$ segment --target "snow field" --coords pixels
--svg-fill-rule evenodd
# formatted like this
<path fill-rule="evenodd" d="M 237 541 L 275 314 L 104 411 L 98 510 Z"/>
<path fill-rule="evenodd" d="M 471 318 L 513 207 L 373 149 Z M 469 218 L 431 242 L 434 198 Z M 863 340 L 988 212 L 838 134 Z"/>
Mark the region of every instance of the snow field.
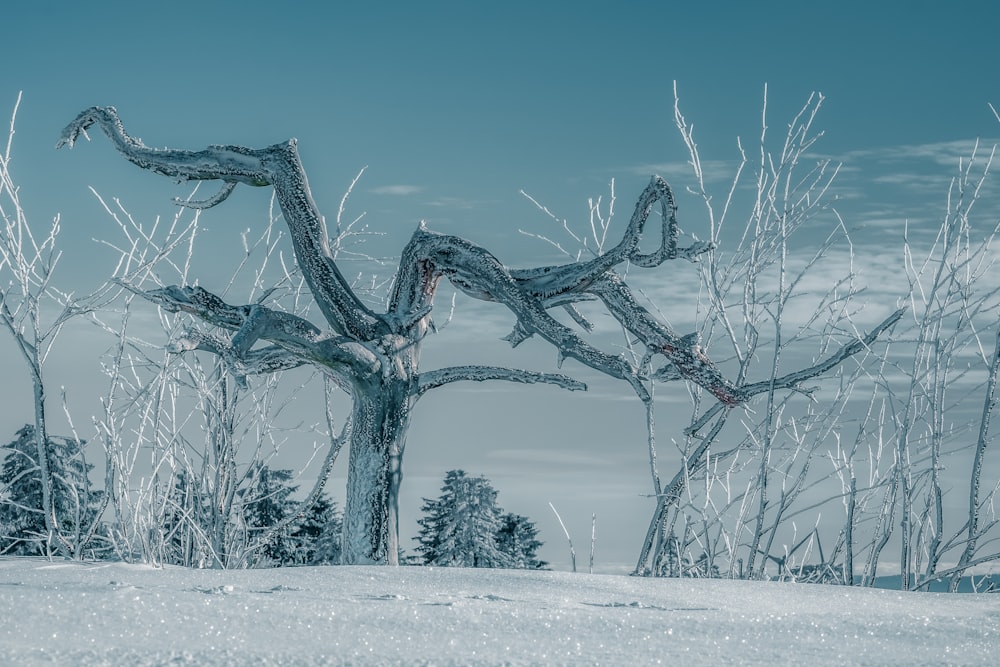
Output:
<path fill-rule="evenodd" d="M 161 568 L 113 563 L 52 562 L 29 558 L 0 558 L 0 608 L 7 610 L 0 632 L 0 664 L 11 665 L 714 665 L 728 664 L 885 665 L 995 664 L 1000 647 L 1000 596 L 935 594 L 782 583 L 683 579 L 643 579 L 619 576 L 502 570 L 416 567 L 313 567 L 228 571 Z"/>

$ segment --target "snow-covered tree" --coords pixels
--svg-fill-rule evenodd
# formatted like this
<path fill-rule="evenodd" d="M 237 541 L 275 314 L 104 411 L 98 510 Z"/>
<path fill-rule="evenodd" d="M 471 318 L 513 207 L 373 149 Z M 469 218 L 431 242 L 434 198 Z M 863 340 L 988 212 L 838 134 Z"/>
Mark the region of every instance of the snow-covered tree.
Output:
<path fill-rule="evenodd" d="M 620 243 L 595 257 L 561 265 L 520 270 L 510 269 L 484 248 L 458 237 L 434 233 L 420 226 L 404 249 L 382 313 L 366 304 L 341 271 L 332 252 L 324 218 L 314 203 L 295 140 L 256 150 L 238 146 L 212 146 L 196 152 L 150 148 L 128 134 L 113 107 L 93 107 L 82 112 L 64 131 L 59 145 L 72 145 L 89 127 L 99 126 L 125 158 L 142 168 L 182 180 L 221 180 L 224 186 L 215 197 L 185 205 L 206 209 L 223 202 L 239 184 L 273 188 L 287 225 L 299 270 L 325 321 L 320 327 L 267 301 L 234 306 L 199 286 L 179 285 L 138 292 L 167 310 L 186 312 L 233 334 L 230 338 L 183 334 L 170 344 L 177 353 L 199 349 L 218 354 L 240 376 L 311 364 L 323 369 L 351 398 L 350 453 L 344 523 L 344 563 L 398 563 L 398 500 L 405 440 L 412 408 L 424 393 L 452 382 L 498 380 L 526 383 L 547 383 L 578 391 L 586 385 L 565 375 L 476 365 L 455 366 L 420 372 L 420 342 L 434 330 L 430 315 L 442 277 L 473 298 L 500 303 L 512 312 L 516 325 L 508 340 L 514 346 L 536 335 L 555 346 L 560 360 L 567 357 L 624 382 L 649 406 L 648 359 L 600 350 L 550 314 L 550 308 L 566 309 L 586 332 L 592 326 L 573 304 L 598 300 L 653 355 L 664 356 L 672 378 L 675 374 L 704 387 L 726 405 L 736 405 L 748 398 L 715 367 L 694 341 L 679 335 L 637 303 L 628 285 L 613 269 L 622 264 L 651 269 L 671 259 L 694 260 L 712 247 L 704 242 L 681 248 L 671 188 L 661 178 L 653 178 L 641 195 Z M 639 247 L 648 218 L 659 203 L 655 250 Z"/>
<path fill-rule="evenodd" d="M 249 543 L 253 544 L 257 539 L 266 536 L 264 543 L 257 546 L 257 553 L 273 564 L 293 563 L 296 557 L 296 541 L 293 537 L 293 527 L 289 526 L 273 534 L 266 535 L 274 527 L 286 519 L 296 506 L 291 497 L 298 487 L 290 482 L 295 478 L 292 470 L 274 469 L 263 464 L 256 473 L 253 485 L 243 490 L 243 512 L 246 523 Z"/>
<path fill-rule="evenodd" d="M 501 525 L 497 535 L 498 548 L 510 559 L 509 567 L 523 569 L 544 569 L 547 563 L 537 558 L 537 550 L 544 544 L 537 539 L 538 530 L 534 523 L 524 516 L 512 513 L 506 513 L 501 518 Z"/>
<path fill-rule="evenodd" d="M 53 551 L 45 518 L 43 495 L 42 470 L 38 463 L 35 429 L 33 425 L 26 425 L 17 431 L 13 441 L 3 448 L 5 454 L 0 472 L 0 553 L 26 555 L 47 555 Z M 83 443 L 73 438 L 50 436 L 46 440 L 47 471 L 51 479 L 51 507 L 54 514 L 52 525 L 58 526 L 61 534 L 69 543 L 80 544 L 80 532 L 89 530 L 94 523 L 101 505 L 102 492 L 92 489 L 89 473 L 93 466 L 83 458 Z"/>
<path fill-rule="evenodd" d="M 503 525 L 503 514 L 497 503 L 497 493 L 485 477 L 469 477 L 463 470 L 451 470 L 446 475 L 441 495 L 435 500 L 425 498 L 423 507 L 424 517 L 418 521 L 421 526 L 418 550 L 426 565 L 489 568 L 514 567 L 513 557 L 499 548 L 498 535 Z"/>
<path fill-rule="evenodd" d="M 343 521 L 341 514 L 334 501 L 328 499 L 325 495 L 321 495 L 297 525 L 291 535 L 295 548 L 294 563 L 299 564 L 321 565 L 340 564 Z"/>
<path fill-rule="evenodd" d="M 61 222 L 57 214 L 47 229 L 32 226 L 20 199 L 20 188 L 16 185 L 11 172 L 14 125 L 21 98 L 19 93 L 11 119 L 6 146 L 0 150 L 0 295 L 0 330 L 6 330 L 14 347 L 3 354 L 22 361 L 30 379 L 33 408 L 34 464 L 40 470 L 36 478 L 41 501 L 39 518 L 44 524 L 45 544 L 50 553 L 79 558 L 94 547 L 93 540 L 101 528 L 98 518 L 103 512 L 103 507 L 91 517 L 95 520 L 88 526 L 74 524 L 68 528 L 59 524 L 61 510 L 56 505 L 54 485 L 58 484 L 53 466 L 58 468 L 60 464 L 49 460 L 48 452 L 52 441 L 48 429 L 47 410 L 51 407 L 48 392 L 46 360 L 60 335 L 75 318 L 94 313 L 110 300 L 109 295 L 118 289 L 105 284 L 87 297 L 61 290 L 53 277 L 61 252 L 57 244 Z"/>
<path fill-rule="evenodd" d="M 398 503 L 404 447 L 413 407 L 424 393 L 452 382 L 498 380 L 525 383 L 547 383 L 576 391 L 587 386 L 565 375 L 468 364 L 421 372 L 419 366 L 421 342 L 435 330 L 430 316 L 442 277 L 471 298 L 501 304 L 513 314 L 514 328 L 506 340 L 515 346 L 536 335 L 555 347 L 559 361 L 569 358 L 628 385 L 647 409 L 651 468 L 658 504 L 637 570 L 641 573 L 663 520 L 683 486 L 680 482 L 663 486 L 655 466 L 652 383 L 679 380 L 690 382 L 717 402 L 690 427 L 693 435 L 709 422 L 721 424 L 729 410 L 757 395 L 796 391 L 802 383 L 829 371 L 858 352 L 902 316 L 901 310 L 864 338 L 854 335 L 837 353 L 804 370 L 752 383 L 744 366 L 728 378 L 713 362 L 697 334 L 679 335 L 638 300 L 617 267 L 628 265 L 632 271 L 655 268 L 674 258 L 695 261 L 714 248 L 714 240 L 682 247 L 673 191 L 663 179 L 654 176 L 639 197 L 618 243 L 605 245 L 606 234 L 595 233 L 596 248 L 587 247 L 563 264 L 523 269 L 511 269 L 484 248 L 459 237 L 434 233 L 421 224 L 403 250 L 381 311 L 372 308 L 344 276 L 333 253 L 325 221 L 315 204 L 294 139 L 260 149 L 215 145 L 196 151 L 151 148 L 128 134 L 113 107 L 93 107 L 82 112 L 64 129 L 60 145 L 71 145 L 93 125 L 101 129 L 125 158 L 141 168 L 180 180 L 221 180 L 222 190 L 207 200 L 180 202 L 193 208 L 209 208 L 225 201 L 239 184 L 273 188 L 289 231 L 299 271 L 323 318 L 321 327 L 264 298 L 236 306 L 198 286 L 176 285 L 136 292 L 167 310 L 190 314 L 231 334 L 225 337 L 185 333 L 170 343 L 177 353 L 204 350 L 221 356 L 238 377 L 310 364 L 322 369 L 352 400 L 351 421 L 348 427 L 350 454 L 344 522 L 344 563 L 398 563 Z M 607 353 L 549 312 L 563 309 L 583 332 L 592 331 L 592 324 L 576 305 L 594 301 L 623 327 L 627 344 Z M 684 481 L 706 458 L 713 435 L 691 451 L 677 479 Z M 641 243 L 654 208 L 659 210 L 651 243 Z"/>

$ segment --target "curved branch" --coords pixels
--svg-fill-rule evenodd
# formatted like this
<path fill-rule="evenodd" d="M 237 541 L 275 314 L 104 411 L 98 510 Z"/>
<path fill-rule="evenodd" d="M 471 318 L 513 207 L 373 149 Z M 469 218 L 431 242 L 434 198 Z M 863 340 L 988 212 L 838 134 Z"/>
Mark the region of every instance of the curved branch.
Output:
<path fill-rule="evenodd" d="M 654 176 L 652 182 L 662 182 L 661 193 L 658 197 L 661 209 L 661 247 L 656 251 L 646 255 L 640 254 L 635 248 L 630 254 L 629 258 L 632 263 L 645 268 L 649 268 L 657 266 L 664 261 L 676 257 L 677 251 L 677 241 L 679 237 L 679 229 L 676 218 L 677 207 L 674 200 L 672 190 L 667 183 L 658 177 Z"/>
<path fill-rule="evenodd" d="M 294 140 L 261 149 L 251 149 L 240 146 L 212 146 L 200 151 L 189 151 L 150 148 L 128 134 L 113 107 L 92 107 L 84 111 L 65 128 L 56 147 L 71 146 L 93 125 L 99 126 L 124 158 L 143 169 L 182 180 L 224 180 L 226 184 L 218 195 L 197 205 L 213 206 L 224 200 L 238 183 L 261 187 L 272 185 L 287 223 L 298 263 L 323 315 L 336 332 L 362 341 L 388 332 L 388 325 L 359 299 L 339 270 L 333 258 L 324 221 L 312 197 Z"/>
<path fill-rule="evenodd" d="M 237 181 L 227 181 L 218 193 L 209 198 L 202 200 L 180 199 L 178 196 L 173 199 L 174 203 L 182 207 L 199 210 L 204 210 L 215 206 L 225 201 L 232 193 L 235 189 L 237 185 Z"/>
<path fill-rule="evenodd" d="M 571 391 L 586 391 L 586 384 L 564 375 L 538 372 L 500 367 L 468 365 L 438 369 L 419 374 L 411 394 L 418 397 L 430 390 L 456 381 L 474 381 L 479 382 L 497 380 L 529 384 L 538 383 L 552 384 Z"/>
<path fill-rule="evenodd" d="M 526 291 L 540 298 L 584 291 L 596 280 L 619 264 L 629 261 L 644 268 L 652 268 L 667 260 L 682 257 L 693 261 L 700 255 L 714 247 L 711 243 L 699 242 L 686 249 L 677 249 L 679 232 L 672 190 L 666 180 L 654 175 L 639 198 L 622 240 L 619 244 L 607 252 L 591 260 L 563 265 L 510 271 Z M 661 229 L 661 246 L 655 251 L 646 255 L 639 252 L 639 243 L 647 220 L 653 206 L 658 201 L 661 205 L 662 222 Z"/>
<path fill-rule="evenodd" d="M 235 330 L 241 329 L 249 314 L 250 308 L 235 306 L 226 303 L 220 298 L 199 286 L 182 286 L 171 285 L 163 288 L 144 291 L 125 286 L 138 295 L 169 312 L 184 312 L 195 316 L 215 326 Z"/>
<path fill-rule="evenodd" d="M 677 336 L 669 327 L 655 319 L 647 310 L 636 302 L 629 288 L 621 278 L 613 273 L 609 273 L 589 287 L 589 291 L 599 297 L 617 320 L 642 341 L 650 351 L 664 355 L 680 375 L 709 391 L 725 406 L 732 406 L 742 403 L 749 397 L 744 388 L 736 386 L 726 379 L 712 361 L 705 355 L 697 341 L 697 336 Z M 668 369 L 661 369 L 669 380 L 674 376 Z"/>
<path fill-rule="evenodd" d="M 447 277 L 455 286 L 475 298 L 504 304 L 517 318 L 519 327 L 528 333 L 537 333 L 556 347 L 561 358 L 571 357 L 607 375 L 626 380 L 643 401 L 649 400 L 649 395 L 631 366 L 623 357 L 609 355 L 592 346 L 548 314 L 540 298 L 525 292 L 504 265 L 486 250 L 464 239 L 431 232 L 420 226 L 404 250 L 390 302 L 390 316 L 403 319 L 403 314 L 421 311 L 431 304 L 441 277 Z"/>
<path fill-rule="evenodd" d="M 744 385 L 738 389 L 744 394 L 746 400 L 756 395 L 775 389 L 799 389 L 798 385 L 805 381 L 816 377 L 830 370 L 861 351 L 868 348 L 887 330 L 896 324 L 906 312 L 907 308 L 899 308 L 863 337 L 845 344 L 836 352 L 825 359 L 807 368 L 792 372 L 777 378 Z M 695 435 L 722 409 L 722 405 L 716 404 L 710 408 L 684 431 L 686 435 Z"/>

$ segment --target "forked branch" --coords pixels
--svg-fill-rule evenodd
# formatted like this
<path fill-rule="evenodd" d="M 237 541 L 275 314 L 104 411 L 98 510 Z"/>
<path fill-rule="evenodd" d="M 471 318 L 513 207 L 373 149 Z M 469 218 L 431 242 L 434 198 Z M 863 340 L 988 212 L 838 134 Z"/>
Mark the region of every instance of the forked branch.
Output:
<path fill-rule="evenodd" d="M 324 317 L 336 332 L 360 340 L 369 340 L 379 332 L 387 333 L 387 326 L 355 294 L 337 267 L 332 255 L 324 221 L 312 197 L 294 139 L 262 149 L 251 149 L 239 146 L 212 146 L 200 151 L 190 151 L 150 148 L 127 133 L 114 107 L 92 107 L 83 112 L 64 129 L 56 148 L 66 145 L 73 147 L 80 135 L 87 136 L 85 131 L 96 124 L 106 134 L 123 157 L 141 168 L 181 180 L 222 180 L 225 184 L 220 194 L 203 202 L 181 203 L 203 208 L 218 204 L 230 194 L 237 183 L 261 187 L 272 185 L 289 228 L 298 263 Z"/>
<path fill-rule="evenodd" d="M 623 357 L 600 351 L 548 314 L 549 307 L 562 306 L 586 329 L 586 321 L 572 306 L 577 302 L 599 297 L 623 326 L 641 339 L 653 353 L 663 353 L 681 375 L 707 389 L 728 407 L 740 403 L 745 398 L 695 345 L 678 336 L 639 306 L 613 269 L 624 262 L 651 268 L 673 258 L 695 259 L 713 245 L 699 242 L 687 248 L 678 248 L 679 230 L 672 190 L 665 180 L 654 176 L 639 198 L 621 241 L 609 251 L 588 261 L 523 270 L 510 270 L 486 250 L 458 237 L 435 234 L 420 227 L 404 250 L 386 315 L 375 314 L 358 299 L 335 264 L 323 220 L 312 198 L 294 140 L 260 149 L 231 146 L 211 146 L 199 152 L 150 148 L 127 133 L 113 107 L 91 107 L 66 127 L 58 145 L 71 145 L 92 126 L 98 125 L 125 158 L 146 170 L 184 180 L 220 180 L 225 183 L 219 194 L 206 200 L 178 202 L 201 209 L 223 202 L 239 183 L 273 187 L 291 233 L 298 265 L 330 327 L 337 333 L 361 343 L 371 343 L 389 334 L 419 341 L 439 282 L 443 276 L 472 297 L 502 303 L 515 315 L 517 322 L 512 344 L 537 333 L 557 348 L 560 360 L 569 356 L 607 375 L 626 380 L 643 401 L 651 400 L 637 370 Z M 232 341 L 233 354 L 246 354 L 257 340 L 265 339 L 289 351 L 328 365 L 331 359 L 316 349 L 321 346 L 319 329 L 300 318 L 254 306 L 231 307 L 199 288 L 170 287 L 143 295 L 170 308 L 185 310 L 213 324 L 237 331 Z M 640 253 L 640 240 L 654 205 L 660 204 L 660 245 L 654 252 Z"/>
<path fill-rule="evenodd" d="M 350 338 L 325 336 L 307 320 L 289 313 L 271 310 L 259 304 L 232 306 L 203 288 L 170 286 L 137 294 L 171 312 L 186 312 L 214 326 L 236 332 L 229 342 L 217 337 L 190 331 L 170 344 L 173 352 L 197 349 L 213 352 L 227 361 L 238 376 L 287 369 L 310 362 L 325 367 L 340 377 L 346 369 L 363 375 L 374 371 L 380 362 Z M 257 342 L 264 340 L 273 345 L 252 349 Z"/>

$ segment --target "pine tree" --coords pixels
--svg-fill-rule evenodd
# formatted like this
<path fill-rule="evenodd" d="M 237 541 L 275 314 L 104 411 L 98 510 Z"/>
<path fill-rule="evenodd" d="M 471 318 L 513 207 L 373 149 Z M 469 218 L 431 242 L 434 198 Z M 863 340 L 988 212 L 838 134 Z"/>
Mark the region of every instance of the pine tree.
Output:
<path fill-rule="evenodd" d="M 534 523 L 524 516 L 512 513 L 506 513 L 501 518 L 501 525 L 497 535 L 498 548 L 510 559 L 509 567 L 521 569 L 544 569 L 548 563 L 538 559 L 536 553 L 543 543 L 537 539 L 538 531 Z"/>
<path fill-rule="evenodd" d="M 342 515 L 338 510 L 335 502 L 328 499 L 325 495 L 321 495 L 308 511 L 292 533 L 292 538 L 296 545 L 294 564 L 326 565 L 340 563 L 342 528 Z"/>
<path fill-rule="evenodd" d="M 160 527 L 162 552 L 159 556 L 163 563 L 190 567 L 201 566 L 210 559 L 206 551 L 203 538 L 199 538 L 199 533 L 204 533 L 205 525 L 203 498 L 191 480 L 192 476 L 186 470 L 180 470 L 172 479 L 172 484 L 168 493 Z"/>
<path fill-rule="evenodd" d="M 46 526 L 42 506 L 42 482 L 38 465 L 34 426 L 26 425 L 16 433 L 15 440 L 7 445 L 0 476 L 0 554 L 46 555 L 48 551 Z M 57 525 L 62 536 L 70 536 L 89 529 L 96 517 L 103 493 L 92 489 L 89 474 L 94 465 L 86 463 L 82 455 L 83 442 L 72 438 L 52 436 L 46 440 L 47 459 L 52 483 L 52 502 Z"/>
<path fill-rule="evenodd" d="M 513 567 L 513 559 L 498 548 L 497 537 L 501 527 L 502 510 L 496 504 L 497 493 L 485 477 L 468 477 L 461 469 L 447 472 L 441 496 L 437 500 L 425 499 L 422 508 L 424 517 L 418 521 L 422 527 L 418 539 L 420 544 L 417 548 L 427 565 L 489 568 Z"/>
<path fill-rule="evenodd" d="M 289 483 L 294 477 L 293 471 L 261 466 L 255 477 L 256 484 L 252 487 L 241 491 L 244 501 L 244 518 L 246 522 L 248 535 L 251 543 L 288 517 L 294 506 L 289 497 L 299 488 Z M 287 527 L 282 531 L 269 538 L 259 551 L 261 556 L 275 565 L 294 562 L 296 546 L 291 527 Z"/>

